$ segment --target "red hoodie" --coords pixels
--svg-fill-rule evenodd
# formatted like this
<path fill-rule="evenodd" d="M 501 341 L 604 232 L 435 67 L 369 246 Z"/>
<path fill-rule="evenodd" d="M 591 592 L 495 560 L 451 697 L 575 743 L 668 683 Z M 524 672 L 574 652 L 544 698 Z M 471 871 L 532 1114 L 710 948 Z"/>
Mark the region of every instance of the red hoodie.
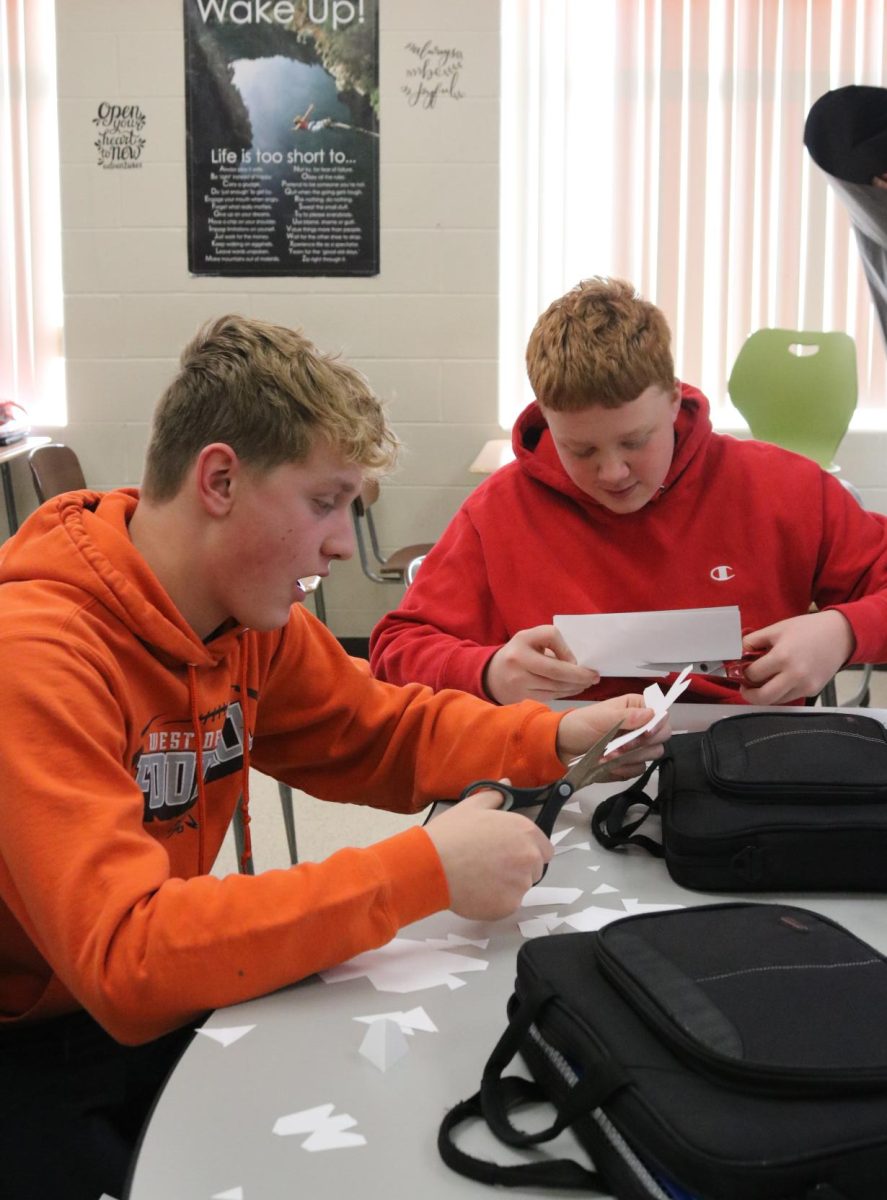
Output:
<path fill-rule="evenodd" d="M 533 403 L 519 418 L 512 437 L 517 460 L 491 475 L 465 502 L 427 558 L 400 607 L 382 618 L 371 637 L 371 666 L 378 677 L 393 682 L 419 681 L 436 689 L 456 687 L 481 696 L 484 667 L 495 651 L 521 630 L 552 622 L 554 615 L 738 605 L 745 633 L 808 611 L 811 602 L 843 612 L 857 638 L 853 661 L 876 662 L 887 660 L 887 518 L 863 510 L 841 484 L 808 459 L 764 443 L 713 434 L 705 396 L 683 384 L 674 456 L 662 491 L 636 513 L 614 514 L 577 488 L 564 471 L 540 409 Z M 740 702 L 737 685 L 695 676 L 685 700 Z M 583 697 L 598 699 L 637 689 L 638 680 L 606 678 Z"/>
<path fill-rule="evenodd" d="M 127 535 L 136 492 L 70 493 L 42 506 L 0 552 L 0 655 L 4 699 L 0 736 L 0 1019 L 40 1019 L 83 1006 L 120 1042 L 148 1041 L 212 1008 L 254 998 L 389 940 L 401 926 L 448 905 L 448 890 L 439 858 L 424 828 L 412 828 L 369 848 L 343 850 L 326 861 L 250 876 L 207 876 L 248 778 L 246 758 L 261 771 L 322 798 L 413 812 L 475 779 L 509 775 L 520 785 L 554 779 L 563 768 L 554 750 L 559 715 L 533 703 L 500 709 L 457 693 L 434 695 L 424 687 L 394 688 L 373 679 L 310 614 L 297 606 L 284 630 L 261 634 L 238 627 L 203 643 L 185 622 Z"/>

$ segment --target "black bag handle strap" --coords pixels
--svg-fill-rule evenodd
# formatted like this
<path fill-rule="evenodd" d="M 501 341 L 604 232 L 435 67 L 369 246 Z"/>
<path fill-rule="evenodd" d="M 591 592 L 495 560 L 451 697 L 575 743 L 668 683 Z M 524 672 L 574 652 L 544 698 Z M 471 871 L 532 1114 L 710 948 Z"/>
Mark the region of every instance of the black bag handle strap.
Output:
<path fill-rule="evenodd" d="M 636 833 L 649 814 L 657 810 L 657 802 L 645 793 L 644 787 L 660 764 L 655 760 L 630 787 L 603 800 L 592 813 L 591 828 L 596 840 L 607 849 L 611 850 L 628 844 L 641 846 L 654 856 L 661 857 L 665 854 L 661 843 L 645 835 Z M 630 821 L 626 819 L 628 811 L 637 805 L 643 810 L 640 816 Z"/>
<path fill-rule="evenodd" d="M 531 1036 L 530 1029 L 541 1011 L 556 996 L 553 987 L 543 980 L 538 980 L 529 987 L 521 1004 L 490 1056 L 484 1069 L 479 1094 L 483 1115 L 493 1133 L 503 1142 L 515 1147 L 533 1146 L 556 1137 L 580 1115 L 598 1106 L 626 1081 L 626 1076 L 611 1060 L 601 1059 L 587 1077 L 571 1089 L 567 1101 L 557 1104 L 557 1115 L 552 1124 L 536 1132 L 528 1132 L 517 1127 L 510 1120 L 509 1109 L 514 1107 L 514 1077 L 503 1077 L 503 1073 L 527 1037 Z"/>
<path fill-rule="evenodd" d="M 459 1103 L 448 1112 L 441 1124 L 438 1136 L 439 1153 L 447 1166 L 464 1176 L 484 1184 L 523 1188 L 552 1187 L 574 1190 L 606 1189 L 606 1184 L 596 1171 L 590 1170 L 569 1159 L 556 1159 L 506 1166 L 468 1154 L 455 1144 L 452 1131 L 469 1118 L 483 1118 L 480 1091 L 470 1098 Z M 523 1102 L 544 1098 L 540 1088 L 531 1081 L 516 1077 L 510 1077 L 500 1081 L 508 1094 L 509 1106 L 514 1107 Z"/>

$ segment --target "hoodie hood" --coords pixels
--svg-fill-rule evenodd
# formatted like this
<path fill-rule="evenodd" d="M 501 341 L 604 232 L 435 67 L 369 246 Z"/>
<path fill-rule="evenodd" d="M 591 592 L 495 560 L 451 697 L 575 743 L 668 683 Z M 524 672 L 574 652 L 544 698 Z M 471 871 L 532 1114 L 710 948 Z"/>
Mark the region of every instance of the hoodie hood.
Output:
<path fill-rule="evenodd" d="M 0 549 L 0 584 L 43 581 L 54 586 L 67 585 L 88 596 L 126 626 L 153 655 L 170 666 L 213 666 L 223 658 L 243 628 L 237 627 L 213 640 L 209 649 L 191 629 L 129 537 L 128 524 L 139 500 L 136 489 L 122 489 L 106 494 L 83 490 L 60 495 L 43 504 Z"/>
<path fill-rule="evenodd" d="M 544 416 L 538 404 L 533 402 L 521 414 L 513 427 L 512 444 L 518 465 L 528 476 L 577 502 L 592 513 L 622 521 L 626 515 L 612 513 L 576 486 L 563 468 Z M 681 405 L 675 424 L 675 451 L 661 492 L 648 503 L 655 504 L 681 476 L 703 458 L 702 452 L 712 433 L 709 404 L 706 398 L 697 388 L 681 383 Z"/>

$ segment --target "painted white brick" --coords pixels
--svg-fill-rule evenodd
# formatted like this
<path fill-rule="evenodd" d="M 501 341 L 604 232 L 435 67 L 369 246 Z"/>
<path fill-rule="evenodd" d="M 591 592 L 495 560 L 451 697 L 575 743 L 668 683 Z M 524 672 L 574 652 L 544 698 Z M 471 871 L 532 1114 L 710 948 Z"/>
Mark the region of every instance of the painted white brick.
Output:
<path fill-rule="evenodd" d="M 180 30 L 154 32 L 138 30 L 120 36 L 118 40 L 118 50 L 121 83 L 127 90 L 145 97 L 170 96 L 180 97 L 184 95 L 185 77 L 183 35 Z"/>
<path fill-rule="evenodd" d="M 248 312 L 244 296 L 166 294 L 141 295 L 131 294 L 123 297 L 120 304 L 121 356 L 177 358 L 183 347 L 203 323 L 215 317 L 234 312 Z"/>
<path fill-rule="evenodd" d="M 498 167 L 492 163 L 470 165 L 460 164 L 428 164 L 419 170 L 410 163 L 393 163 L 382 164 L 381 179 L 382 210 L 390 227 L 459 229 L 463 228 L 496 230 L 498 226 Z"/>
<path fill-rule="evenodd" d="M 153 30 L 182 30 L 182 0 L 150 0 L 150 4 L 142 0 L 56 0 L 56 21 L 57 35 L 66 41 L 70 32 L 105 33 L 111 31 L 137 30 L 143 32 Z"/>
<path fill-rule="evenodd" d="M 496 298 L 498 290 L 498 236 L 494 230 L 457 230 L 442 232 L 438 244 L 440 260 L 440 286 L 443 293 L 482 293 Z"/>
<path fill-rule="evenodd" d="M 500 434 L 496 425 L 409 424 L 398 427 L 398 433 L 407 448 L 396 477 L 400 486 L 467 487 L 476 486 L 481 477 L 472 475 L 467 469 L 485 441 Z"/>
<path fill-rule="evenodd" d="M 119 177 L 124 172 L 100 170 L 94 162 L 62 164 L 60 171 L 61 195 L 61 208 L 63 235 L 69 229 L 113 229 L 119 225 L 120 207 Z"/>
<path fill-rule="evenodd" d="M 381 155 L 383 163 L 408 161 L 412 163 L 496 163 L 498 154 L 499 110 L 498 101 L 491 99 L 466 98 L 446 107 L 439 105 L 429 110 L 411 107 L 405 102 L 392 104 L 386 111 L 386 141 L 382 142 Z"/>
<path fill-rule="evenodd" d="M 121 176 L 120 224 L 128 229 L 170 227 L 185 229 L 187 222 L 187 194 L 185 174 L 181 164 L 145 161 L 140 171 L 100 172 L 104 175 Z M 148 128 L 149 138 L 153 132 Z"/>
<path fill-rule="evenodd" d="M 121 485 L 125 480 L 125 469 L 126 437 L 125 426 L 106 422 L 82 422 L 67 432 L 63 440 L 73 448 L 79 458 L 88 487 L 104 490 Z"/>
<path fill-rule="evenodd" d="M 352 364 L 368 378 L 374 390 L 386 406 L 389 418 L 395 424 L 426 421 L 437 422 L 441 420 L 441 386 L 442 364 L 436 360 L 369 360 L 351 358 Z"/>
<path fill-rule="evenodd" d="M 124 423 L 143 421 L 151 414 L 156 403 L 177 369 L 177 361 L 173 359 L 125 359 L 69 360 L 67 366 L 67 391 L 69 411 L 77 416 L 77 422 L 101 422 Z"/>
<path fill-rule="evenodd" d="M 499 0 L 447 0 L 446 4 L 437 0 L 384 0 L 383 10 L 384 28 L 390 31 L 403 30 L 412 35 L 418 30 L 425 31 L 426 35 L 446 31 L 454 34 L 475 31 L 497 31 L 499 22 Z"/>
<path fill-rule="evenodd" d="M 120 76 L 118 64 L 118 41 L 114 34 L 106 32 L 83 33 L 79 31 L 67 31 L 64 36 L 64 43 L 58 54 L 57 89 L 60 100 L 86 97 L 99 99 L 117 95 L 120 84 Z"/>
<path fill-rule="evenodd" d="M 442 419 L 447 422 L 462 423 L 493 423 L 498 421 L 498 376 L 496 360 L 485 361 L 466 361 L 450 360 L 442 364 Z M 495 436 L 504 436 L 502 429 Z"/>
<path fill-rule="evenodd" d="M 185 230 L 145 230 L 137 237 L 133 237 L 132 230 L 107 230 L 70 231 L 65 238 L 65 282 L 69 293 L 96 292 L 155 292 L 184 287 L 188 281 Z"/>

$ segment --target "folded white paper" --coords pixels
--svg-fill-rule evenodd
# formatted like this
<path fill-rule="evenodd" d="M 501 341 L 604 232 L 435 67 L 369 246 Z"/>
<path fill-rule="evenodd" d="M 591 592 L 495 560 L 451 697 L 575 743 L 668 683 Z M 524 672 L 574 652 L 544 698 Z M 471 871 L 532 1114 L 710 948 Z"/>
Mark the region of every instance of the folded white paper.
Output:
<path fill-rule="evenodd" d="M 576 658 L 578 664 L 599 671 L 602 676 L 649 677 L 669 673 L 649 668 L 648 663 L 688 664 L 708 660 L 726 660 L 741 658 L 742 644 L 740 614 L 737 606 L 720 607 L 642 612 L 572 615 L 556 615 L 553 620 Z"/>

